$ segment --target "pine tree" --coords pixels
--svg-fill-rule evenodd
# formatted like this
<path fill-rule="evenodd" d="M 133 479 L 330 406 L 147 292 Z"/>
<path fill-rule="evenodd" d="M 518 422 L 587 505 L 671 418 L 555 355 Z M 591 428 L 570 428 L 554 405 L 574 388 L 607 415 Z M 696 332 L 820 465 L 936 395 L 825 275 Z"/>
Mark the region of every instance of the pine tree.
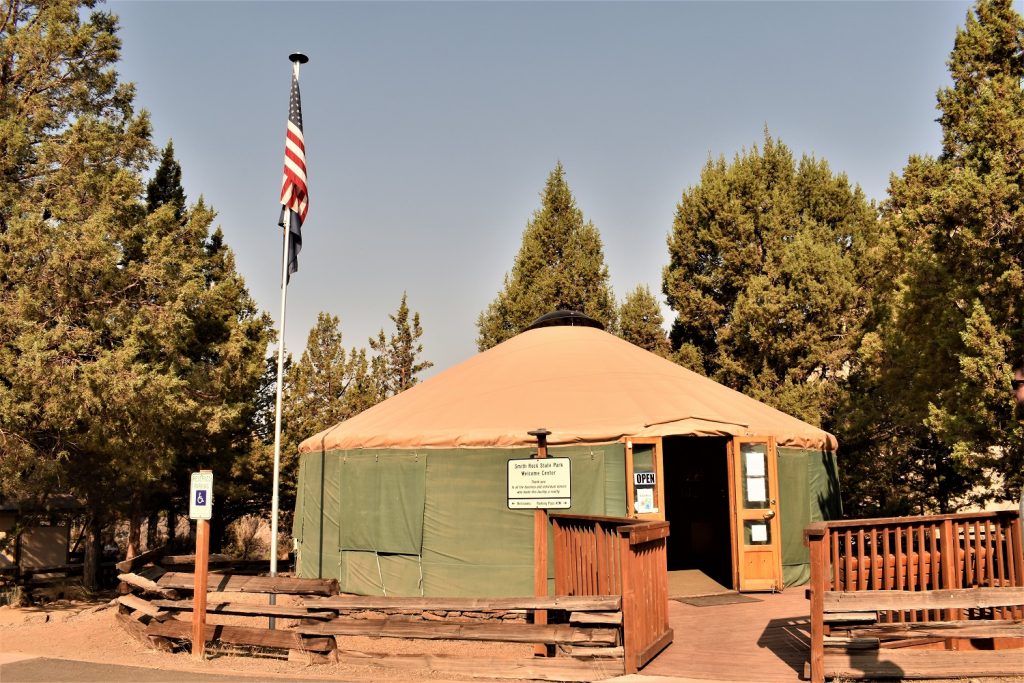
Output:
<path fill-rule="evenodd" d="M 887 303 L 889 313 L 865 353 L 872 361 L 859 379 L 865 399 L 854 434 L 878 428 L 892 437 L 884 442 L 863 438 L 864 447 L 848 455 L 866 463 L 883 463 L 908 474 L 897 488 L 904 500 L 888 502 L 890 507 L 911 505 L 919 510 L 947 510 L 988 497 L 1012 499 L 1020 495 L 1024 465 L 1024 426 L 1013 417 L 1013 401 L 1008 388 L 1012 363 L 1024 353 L 1024 20 L 1007 0 L 983 0 L 968 14 L 965 27 L 958 30 L 948 64 L 954 85 L 940 90 L 937 97 L 943 134 L 942 152 L 938 159 L 912 156 L 900 177 L 893 177 L 883 215 L 898 240 L 901 276 Z"/>
<path fill-rule="evenodd" d="M 664 357 L 668 356 L 671 351 L 668 338 L 663 327 L 664 320 L 657 301 L 645 284 L 637 287 L 627 295 L 619 310 L 617 332 L 619 336 L 633 344 Z"/>
<path fill-rule="evenodd" d="M 370 347 L 378 354 L 381 385 L 385 397 L 393 396 L 415 385 L 418 381 L 418 375 L 433 366 L 433 362 L 421 360 L 423 346 L 419 341 L 423 333 L 420 323 L 419 313 L 414 313 L 410 323 L 407 301 L 407 294 L 403 293 L 400 305 L 396 313 L 388 316 L 395 326 L 395 332 L 387 338 L 382 328 L 376 339 L 369 339 Z"/>
<path fill-rule="evenodd" d="M 871 309 L 868 296 L 878 272 L 878 226 L 874 208 L 843 174 L 834 175 L 826 162 L 804 156 L 797 164 L 788 148 L 765 132 L 763 147 L 738 154 L 730 165 L 722 157 L 707 162 L 698 185 L 685 191 L 678 207 L 669 240 L 670 261 L 663 274 L 664 292 L 676 316 L 670 337 L 677 360 L 682 364 L 811 423 L 827 426 Z"/>
<path fill-rule="evenodd" d="M 542 194 L 542 204 L 527 225 L 511 273 L 505 276 L 503 289 L 478 319 L 478 349 L 485 350 L 521 332 L 540 316 L 561 309 L 581 311 L 610 327 L 614 327 L 616 309 L 599 233 L 592 223 L 584 221 L 567 184 L 563 167 L 560 162 L 549 176 Z"/>

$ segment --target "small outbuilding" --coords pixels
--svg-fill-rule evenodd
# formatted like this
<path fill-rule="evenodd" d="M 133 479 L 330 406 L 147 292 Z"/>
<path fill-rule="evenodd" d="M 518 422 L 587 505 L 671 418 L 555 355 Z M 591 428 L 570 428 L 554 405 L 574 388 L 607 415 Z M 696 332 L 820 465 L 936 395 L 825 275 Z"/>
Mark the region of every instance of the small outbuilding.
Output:
<path fill-rule="evenodd" d="M 840 512 L 834 436 L 607 333 L 578 313 L 542 320 L 532 328 L 352 418 L 305 440 L 301 445 L 294 529 L 299 577 L 337 578 L 342 592 L 376 595 L 476 596 L 530 595 L 533 591 L 533 512 L 509 508 L 508 461 L 532 457 L 538 442 L 528 433 L 541 427 L 550 431 L 548 456 L 569 459 L 571 506 L 564 513 L 669 520 L 668 570 L 697 569 L 726 586 L 746 591 L 773 590 L 806 582 L 810 572 L 801 532 L 809 522 L 835 518 Z"/>

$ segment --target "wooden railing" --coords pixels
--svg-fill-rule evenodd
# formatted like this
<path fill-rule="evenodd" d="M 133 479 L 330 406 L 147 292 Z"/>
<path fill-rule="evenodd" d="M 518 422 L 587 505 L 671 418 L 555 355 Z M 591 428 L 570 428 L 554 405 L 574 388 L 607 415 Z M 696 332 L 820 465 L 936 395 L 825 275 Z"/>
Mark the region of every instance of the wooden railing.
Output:
<path fill-rule="evenodd" d="M 822 573 L 827 591 L 900 590 L 915 591 L 979 587 L 1024 586 L 1024 563 L 1021 559 L 1021 524 L 1017 511 L 1003 511 L 911 517 L 824 522 L 820 543 L 825 544 Z M 879 616 L 885 622 L 911 622 L 950 619 L 955 615 L 934 610 L 915 610 L 903 612 L 889 612 Z M 1021 618 L 1020 610 L 996 610 L 995 618 Z"/>
<path fill-rule="evenodd" d="M 922 627 L 940 622 L 961 624 L 1021 619 L 1024 614 L 1019 598 L 1024 579 L 1020 514 L 1008 511 L 825 522 L 810 525 L 804 532 L 811 562 L 810 598 L 811 646 L 810 669 L 812 680 L 822 680 L 822 661 L 829 623 L 862 622 L 864 615 L 842 610 L 862 597 L 871 622 L 879 624 L 919 623 Z M 992 633 L 1003 633 L 999 626 L 986 626 Z M 995 594 L 982 600 L 978 596 L 987 590 Z M 955 632 L 945 628 L 946 637 L 956 638 Z"/>
<path fill-rule="evenodd" d="M 669 522 L 642 522 L 620 518 L 552 514 L 551 521 L 554 529 L 555 595 L 579 596 L 592 595 L 622 595 L 625 674 L 636 672 L 672 642 L 673 634 L 668 622 L 668 601 L 666 540 L 669 534 Z"/>

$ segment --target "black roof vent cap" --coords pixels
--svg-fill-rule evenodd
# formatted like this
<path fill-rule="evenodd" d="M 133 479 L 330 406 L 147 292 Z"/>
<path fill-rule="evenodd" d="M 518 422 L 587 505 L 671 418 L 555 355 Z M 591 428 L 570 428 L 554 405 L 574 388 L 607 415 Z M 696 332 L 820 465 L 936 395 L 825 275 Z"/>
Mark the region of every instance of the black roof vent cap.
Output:
<path fill-rule="evenodd" d="M 594 319 L 579 311 L 562 309 L 543 315 L 532 323 L 525 331 L 531 330 L 544 327 L 565 326 L 572 326 L 591 327 L 604 330 L 605 326 L 599 321 Z"/>

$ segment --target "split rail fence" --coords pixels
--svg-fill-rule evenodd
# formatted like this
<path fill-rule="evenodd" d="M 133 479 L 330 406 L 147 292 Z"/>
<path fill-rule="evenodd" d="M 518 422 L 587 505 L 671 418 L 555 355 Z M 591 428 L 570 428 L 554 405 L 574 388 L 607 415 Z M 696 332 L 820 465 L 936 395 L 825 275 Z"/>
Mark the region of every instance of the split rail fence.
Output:
<path fill-rule="evenodd" d="M 665 545 L 669 525 L 621 519 L 553 515 L 556 595 L 539 597 L 473 598 L 384 597 L 339 595 L 337 581 L 210 572 L 207 591 L 291 595 L 290 605 L 272 605 L 215 598 L 207 603 L 207 614 L 289 619 L 298 621 L 275 629 L 228 625 L 206 625 L 207 642 L 288 651 L 288 656 L 310 661 L 327 661 L 437 670 L 485 677 L 575 681 L 600 680 L 635 671 L 671 642 L 672 632 L 668 629 Z M 161 558 L 155 555 L 121 563 L 121 580 L 132 592 L 119 597 L 118 621 L 146 646 L 169 651 L 185 648 L 191 637 L 193 573 L 167 571 L 152 562 Z M 434 640 L 486 641 L 543 645 L 556 656 L 497 659 L 466 656 L 419 654 L 384 654 L 344 647 L 345 636 Z M 546 611 L 548 623 L 530 623 L 530 613 Z"/>
<path fill-rule="evenodd" d="M 826 522 L 811 525 L 804 530 L 811 561 L 810 600 L 811 650 L 807 673 L 814 682 L 830 677 L 855 678 L 927 678 L 1020 675 L 1024 658 L 1024 560 L 1022 556 L 1021 520 L 1017 511 L 992 512 Z"/>

